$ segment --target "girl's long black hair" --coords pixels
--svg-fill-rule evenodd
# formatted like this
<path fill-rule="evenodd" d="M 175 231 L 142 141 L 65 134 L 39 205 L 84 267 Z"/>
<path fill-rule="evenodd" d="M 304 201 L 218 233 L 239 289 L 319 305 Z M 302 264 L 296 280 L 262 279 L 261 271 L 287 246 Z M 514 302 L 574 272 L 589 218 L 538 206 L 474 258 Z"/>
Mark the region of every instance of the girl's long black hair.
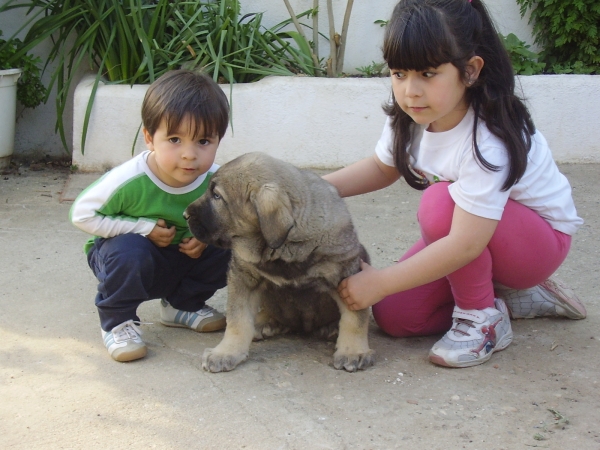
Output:
<path fill-rule="evenodd" d="M 491 19 L 481 0 L 401 0 L 396 6 L 386 29 L 383 48 L 383 56 L 390 69 L 423 71 L 447 63 L 452 63 L 467 82 L 466 64 L 474 56 L 479 56 L 485 61 L 477 82 L 466 90 L 466 100 L 475 112 L 473 131 L 473 150 L 478 161 L 486 170 L 497 171 L 501 168 L 486 161 L 480 153 L 476 137 L 479 118 L 484 121 L 490 131 L 505 143 L 509 155 L 510 167 L 502 189 L 507 190 L 523 176 L 527 163 L 527 158 L 535 128 L 527 108 L 515 94 L 515 79 L 509 56 L 502 43 Z M 411 140 L 414 121 L 398 105 L 395 100 L 383 109 L 391 118 L 394 137 L 393 151 L 396 167 L 409 185 L 417 189 L 425 189 L 428 185 L 411 170 L 408 149 Z"/>

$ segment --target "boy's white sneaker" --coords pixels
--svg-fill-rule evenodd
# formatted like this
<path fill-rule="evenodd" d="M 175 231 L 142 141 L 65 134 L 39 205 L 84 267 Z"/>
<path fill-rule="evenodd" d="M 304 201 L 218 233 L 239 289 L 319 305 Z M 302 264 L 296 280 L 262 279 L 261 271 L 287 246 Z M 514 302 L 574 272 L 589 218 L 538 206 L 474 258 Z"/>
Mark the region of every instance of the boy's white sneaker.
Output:
<path fill-rule="evenodd" d="M 587 313 L 585 307 L 573 291 L 558 280 L 551 278 L 530 289 L 517 290 L 498 286 L 497 295 L 504 299 L 509 310 L 511 317 L 515 319 L 523 319 L 539 317 L 566 317 L 570 319 L 584 319 Z"/>
<path fill-rule="evenodd" d="M 109 332 L 102 330 L 102 337 L 109 354 L 114 360 L 121 362 L 131 361 L 142 358 L 147 355 L 147 348 L 140 336 L 142 332 L 133 320 L 129 320 L 116 326 Z"/>
<path fill-rule="evenodd" d="M 209 332 L 223 330 L 226 326 L 226 319 L 224 315 L 207 305 L 195 312 L 188 312 L 179 310 L 172 307 L 166 300 L 162 299 L 161 303 L 160 320 L 163 325 L 173 327 L 188 328 L 197 332 Z"/>
<path fill-rule="evenodd" d="M 489 360 L 494 352 L 503 350 L 512 342 L 513 336 L 507 308 L 502 299 L 495 299 L 495 308 L 489 307 L 482 310 L 464 310 L 455 305 L 453 316 L 453 324 L 451 329 L 434 345 L 429 354 L 429 361 L 442 366 L 462 368 L 481 364 Z"/>

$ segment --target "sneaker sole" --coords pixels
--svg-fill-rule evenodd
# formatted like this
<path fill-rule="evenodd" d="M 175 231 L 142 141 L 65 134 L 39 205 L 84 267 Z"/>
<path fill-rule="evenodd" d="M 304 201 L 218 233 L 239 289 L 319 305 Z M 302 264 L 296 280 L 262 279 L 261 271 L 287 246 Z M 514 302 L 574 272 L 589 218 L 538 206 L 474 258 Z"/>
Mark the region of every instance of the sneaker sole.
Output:
<path fill-rule="evenodd" d="M 119 352 L 120 349 L 116 349 L 111 356 L 115 361 L 122 362 L 128 362 L 143 358 L 147 355 L 147 347 L 144 346 L 137 349 L 124 352 Z"/>
<path fill-rule="evenodd" d="M 462 362 L 454 363 L 449 363 L 442 357 L 433 353 L 429 352 L 429 358 L 430 362 L 440 366 L 451 368 L 463 368 L 470 367 L 482 364 L 486 362 L 491 358 L 494 353 L 499 352 L 507 348 L 511 344 L 513 339 L 513 334 L 511 330 L 509 333 L 505 334 L 495 348 L 489 353 L 482 358 L 474 360 Z"/>
<path fill-rule="evenodd" d="M 572 291 L 556 280 L 548 279 L 539 286 L 551 293 L 558 301 L 553 303 L 565 310 L 566 316 L 568 319 L 578 320 L 586 318 L 587 314 L 586 308 Z"/>
<path fill-rule="evenodd" d="M 184 324 L 175 323 L 166 321 L 161 319 L 160 322 L 163 325 L 169 327 L 182 328 L 186 328 L 196 332 L 209 332 L 220 331 L 226 328 L 226 318 L 216 321 L 208 323 L 200 329 L 194 329 Z"/>

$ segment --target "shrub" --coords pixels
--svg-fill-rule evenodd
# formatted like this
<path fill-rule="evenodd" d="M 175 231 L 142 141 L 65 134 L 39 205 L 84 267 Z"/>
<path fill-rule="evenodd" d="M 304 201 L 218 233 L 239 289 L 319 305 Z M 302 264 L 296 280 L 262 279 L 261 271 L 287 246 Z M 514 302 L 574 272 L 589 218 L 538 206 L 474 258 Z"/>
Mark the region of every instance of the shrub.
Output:
<path fill-rule="evenodd" d="M 538 62 L 539 55 L 536 53 L 529 50 L 530 46 L 516 36 L 512 32 L 506 36 L 499 34 L 499 35 L 507 51 L 508 51 L 515 74 L 524 75 L 533 75 L 542 73 L 546 63 Z"/>
<path fill-rule="evenodd" d="M 0 30 L 0 70 L 19 68 L 23 71 L 17 82 L 17 98 L 24 107 L 34 108 L 46 100 L 47 90 L 41 81 L 41 70 L 39 66 L 41 63 L 41 59 L 22 51 L 23 44 L 20 40 L 16 38 L 5 40 L 1 38 L 2 32 Z"/>
<path fill-rule="evenodd" d="M 600 1 L 596 0 L 516 0 L 520 7 L 521 16 L 525 15 L 527 11 L 531 11 L 530 21 L 533 25 L 534 42 L 544 49 L 540 54 L 541 61 L 546 63 L 546 73 L 600 73 Z"/>
<path fill-rule="evenodd" d="M 389 75 L 387 68 L 387 64 L 385 62 L 379 63 L 372 61 L 372 63 L 366 66 L 362 66 L 355 69 L 364 75 L 364 77 L 370 78 L 375 77 L 381 77 Z"/>
<path fill-rule="evenodd" d="M 85 147 L 85 138 L 97 85 L 104 80 L 119 84 L 142 84 L 151 83 L 166 71 L 182 67 L 201 69 L 211 74 L 216 81 L 232 83 L 254 81 L 268 75 L 291 75 L 299 73 L 315 74 L 310 56 L 291 46 L 289 33 L 281 31 L 291 20 L 267 29 L 261 24 L 262 14 L 257 13 L 240 16 L 239 0 L 10 0 L 0 7 L 0 11 L 24 7 L 29 18 L 21 29 L 31 26 L 24 40 L 24 49 L 28 50 L 51 38 L 52 45 L 46 64 L 54 62 L 49 90 L 56 84 L 57 92 L 57 126 L 64 148 L 68 151 L 64 130 L 63 113 L 80 67 L 88 67 L 97 73 L 84 120 L 82 139 L 82 152 Z"/>

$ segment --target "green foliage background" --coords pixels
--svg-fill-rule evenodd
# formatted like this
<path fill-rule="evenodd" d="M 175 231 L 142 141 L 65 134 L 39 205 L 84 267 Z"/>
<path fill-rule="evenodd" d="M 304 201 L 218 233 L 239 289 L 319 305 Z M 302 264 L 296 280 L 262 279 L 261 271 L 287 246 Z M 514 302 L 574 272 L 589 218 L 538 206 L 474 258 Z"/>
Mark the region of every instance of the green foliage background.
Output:
<path fill-rule="evenodd" d="M 534 42 L 544 49 L 540 53 L 540 61 L 546 64 L 544 73 L 563 73 L 600 74 L 600 0 L 516 0 L 520 7 L 522 17 L 530 10 L 530 21 L 533 25 Z"/>
<path fill-rule="evenodd" d="M 216 81 L 230 83 L 255 81 L 267 75 L 292 75 L 298 73 L 313 75 L 315 71 L 309 49 L 292 43 L 297 39 L 296 32 L 282 31 L 292 20 L 285 21 L 269 29 L 262 26 L 262 13 L 240 14 L 240 0 L 9 0 L 0 7 L 0 12 L 18 8 L 25 9 L 28 19 L 15 34 L 30 27 L 15 57 L 23 57 L 27 51 L 50 39 L 52 44 L 44 69 L 52 66 L 49 90 L 56 86 L 57 129 L 67 152 L 68 148 L 65 136 L 63 118 L 69 95 L 78 79 L 79 68 L 85 68 L 96 72 L 96 79 L 85 115 L 82 142 L 83 150 L 95 93 L 100 82 L 123 84 L 148 84 L 167 71 L 183 67 L 201 70 L 212 75 Z"/>
<path fill-rule="evenodd" d="M 22 53 L 18 50 L 24 45 L 19 39 L 13 39 L 5 40 L 1 38 L 2 32 L 0 30 L 0 70 L 19 68 L 23 70 L 17 82 L 17 98 L 24 107 L 34 108 L 45 101 L 47 90 L 41 81 L 41 71 L 40 66 L 42 62 L 40 58 L 27 53 Z"/>

